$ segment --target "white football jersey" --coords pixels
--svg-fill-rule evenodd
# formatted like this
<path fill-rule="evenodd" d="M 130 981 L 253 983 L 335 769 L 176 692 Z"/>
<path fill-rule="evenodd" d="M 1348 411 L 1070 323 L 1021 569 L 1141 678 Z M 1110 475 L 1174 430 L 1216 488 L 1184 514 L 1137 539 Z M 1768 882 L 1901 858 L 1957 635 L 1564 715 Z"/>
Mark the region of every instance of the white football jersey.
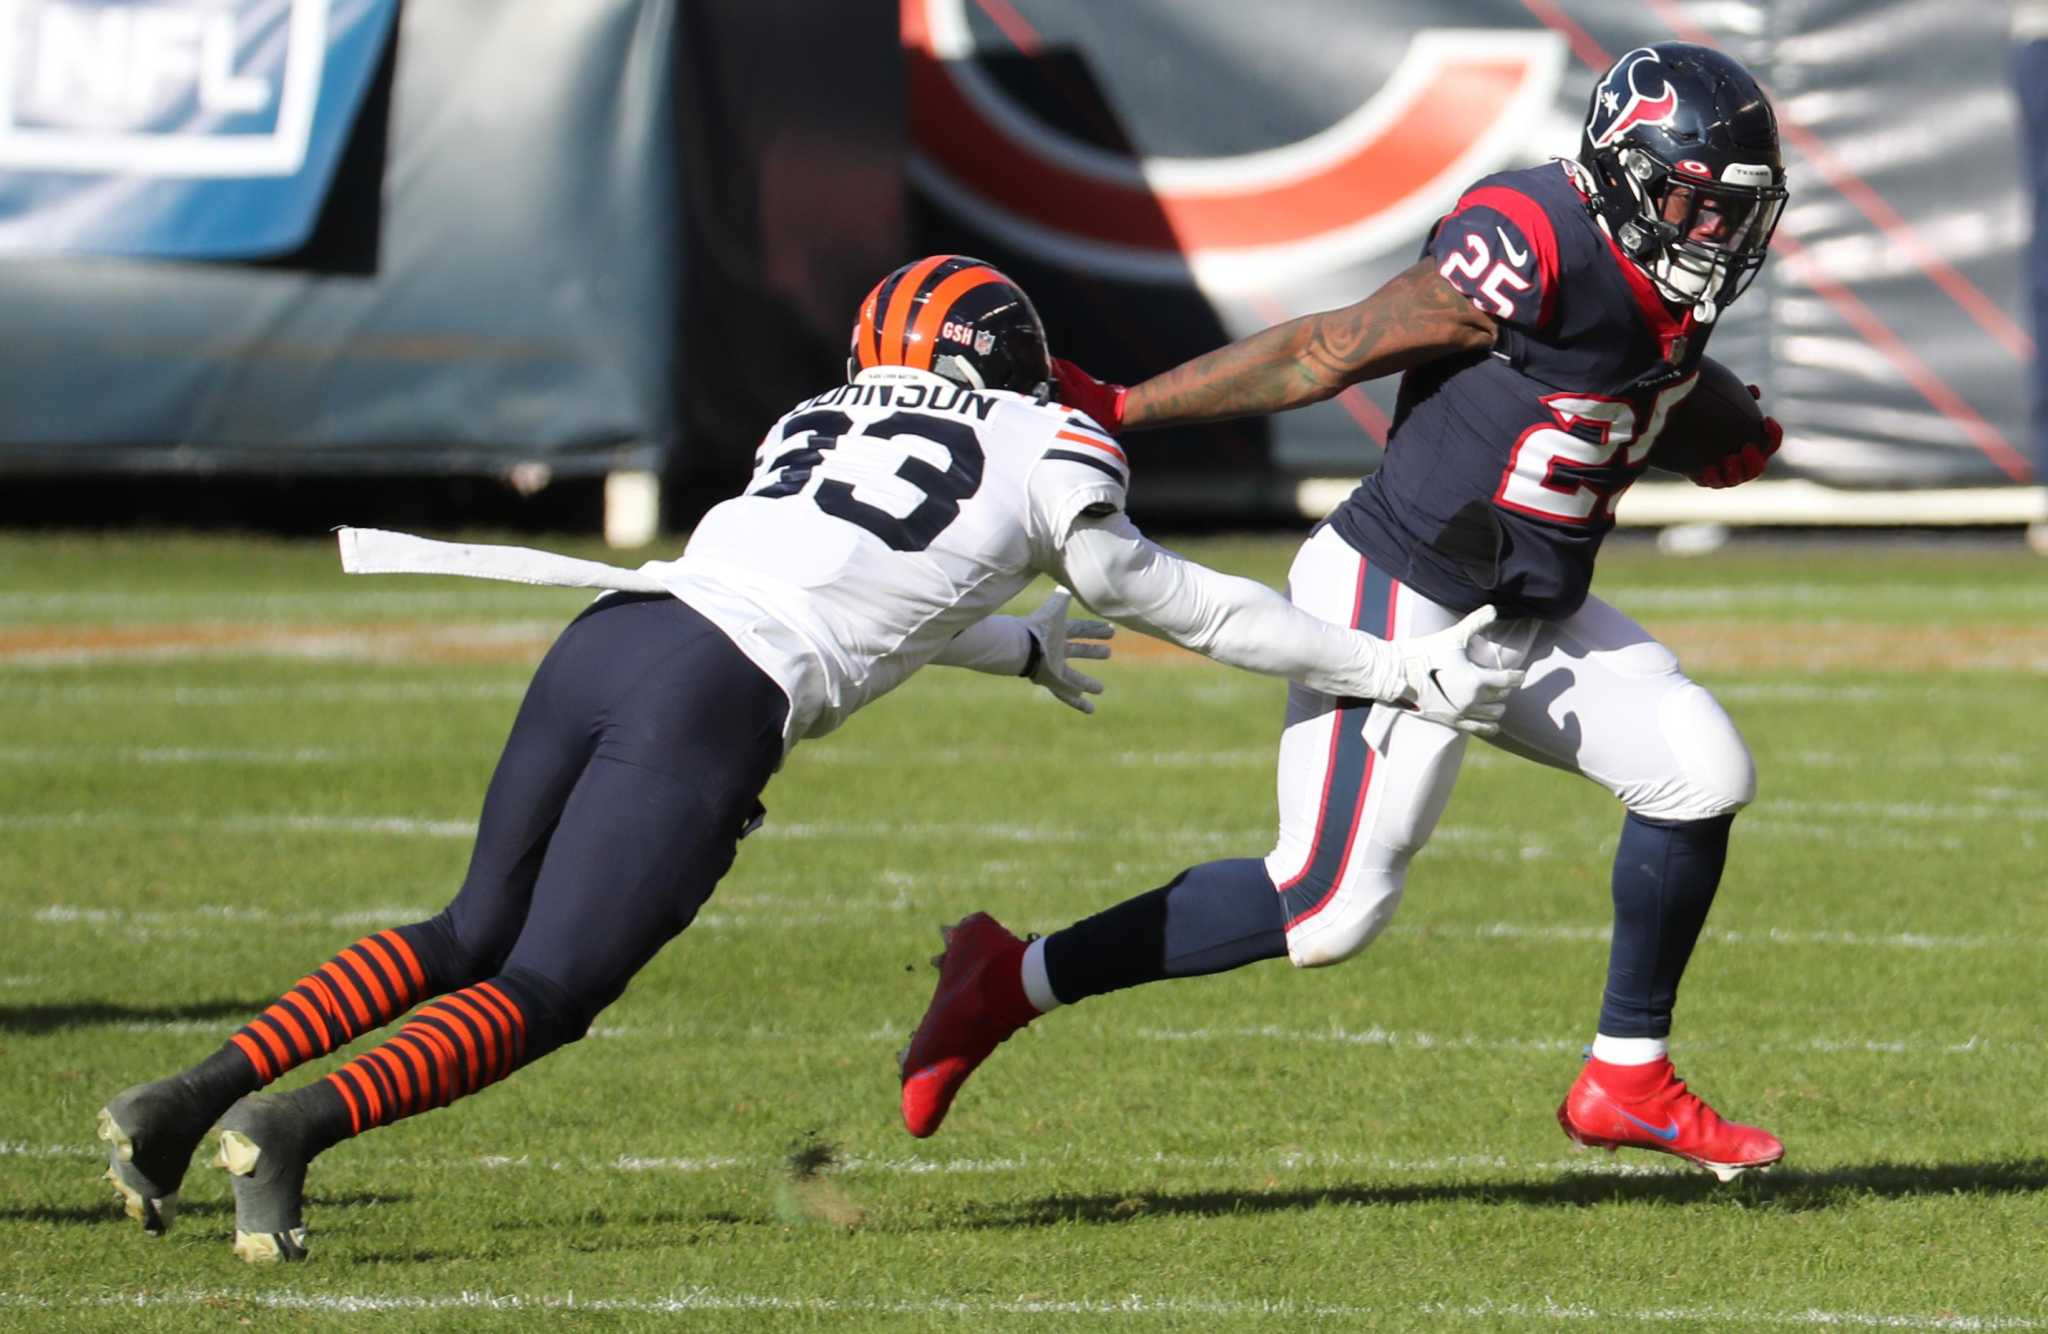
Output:
<path fill-rule="evenodd" d="M 709 510 L 679 559 L 641 567 L 726 632 L 751 660 L 785 689 L 791 704 L 784 745 L 828 732 L 929 661 L 952 637 L 1013 599 L 1041 572 L 1057 572 L 1057 554 L 1078 516 L 1108 514 L 1124 507 L 1129 463 L 1116 443 L 1086 415 L 1011 392 L 972 390 L 932 374 L 898 367 L 875 367 L 848 384 L 801 403 L 771 427 L 759 448 L 746 492 Z"/>

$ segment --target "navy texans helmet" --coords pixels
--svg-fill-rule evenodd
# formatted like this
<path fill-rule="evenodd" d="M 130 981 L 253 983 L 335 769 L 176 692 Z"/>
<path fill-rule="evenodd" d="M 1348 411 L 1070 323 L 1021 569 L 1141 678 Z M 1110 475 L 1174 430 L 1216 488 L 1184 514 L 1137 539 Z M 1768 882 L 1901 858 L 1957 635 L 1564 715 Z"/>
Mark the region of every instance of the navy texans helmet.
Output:
<path fill-rule="evenodd" d="M 1001 272 L 982 261 L 958 255 L 934 255 L 902 266 L 879 282 L 861 304 L 852 335 L 847 374 L 850 381 L 862 370 L 882 364 L 929 371 L 974 389 L 1003 389 L 1032 395 L 1051 381 L 1047 336 L 1035 310 L 1025 293 Z"/>
<path fill-rule="evenodd" d="M 1750 284 L 1762 262 L 1787 197 L 1775 115 L 1757 82 L 1740 63 L 1715 49 L 1674 41 L 1638 48 L 1621 56 L 1593 89 L 1578 160 L 1592 176 L 1594 209 L 1621 250 L 1647 273 L 1662 294 L 1677 305 L 1691 305 L 1698 320 L 1708 323 Z"/>

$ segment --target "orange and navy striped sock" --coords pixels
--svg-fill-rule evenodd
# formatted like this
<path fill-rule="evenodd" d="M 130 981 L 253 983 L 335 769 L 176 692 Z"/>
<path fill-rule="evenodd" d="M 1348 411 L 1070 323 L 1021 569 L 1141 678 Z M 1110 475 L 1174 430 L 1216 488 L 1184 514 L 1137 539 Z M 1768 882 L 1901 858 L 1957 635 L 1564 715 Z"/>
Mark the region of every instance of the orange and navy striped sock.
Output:
<path fill-rule="evenodd" d="M 525 989 L 501 976 L 451 993 L 421 1008 L 388 1041 L 353 1059 L 307 1091 L 330 1110 L 327 1129 L 317 1137 L 330 1142 L 444 1105 L 506 1077 L 528 1059 L 528 1028 L 539 1028 L 531 1003 L 519 999 Z M 340 1096 L 340 1109 L 315 1091 L 327 1089 Z M 544 1042 L 531 1048 L 535 1059 L 552 1047 Z"/>
<path fill-rule="evenodd" d="M 450 983 L 434 983 L 411 936 L 419 929 L 410 927 L 383 931 L 360 939 L 307 976 L 228 1040 L 252 1066 L 258 1087 L 269 1083 L 301 1063 L 331 1053 L 366 1032 L 390 1022 L 424 998 L 437 994 Z"/>

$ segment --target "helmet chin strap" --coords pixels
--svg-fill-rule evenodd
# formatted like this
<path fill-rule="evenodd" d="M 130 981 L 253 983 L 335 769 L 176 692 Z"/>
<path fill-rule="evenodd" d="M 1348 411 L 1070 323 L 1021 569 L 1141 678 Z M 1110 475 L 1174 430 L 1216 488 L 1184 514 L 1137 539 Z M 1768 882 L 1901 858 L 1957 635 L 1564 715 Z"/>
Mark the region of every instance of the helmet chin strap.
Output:
<path fill-rule="evenodd" d="M 1664 294 L 1681 303 L 1689 303 L 1692 307 L 1694 318 L 1700 324 L 1712 324 L 1718 316 L 1718 305 L 1708 293 L 1716 287 L 1716 278 L 1720 276 L 1718 264 L 1703 270 L 1678 263 L 1671 251 L 1665 250 L 1656 257 L 1649 268 L 1650 276 Z"/>
<path fill-rule="evenodd" d="M 1720 310 L 1715 300 L 1705 294 L 1716 275 L 1715 269 L 1702 272 L 1676 265 L 1669 250 L 1662 250 L 1647 260 L 1634 258 L 1634 249 L 1643 245 L 1644 237 L 1637 222 L 1625 224 L 1621 250 L 1651 281 L 1661 294 L 1675 303 L 1691 305 L 1695 322 L 1704 325 L 1713 324 Z M 1614 232 L 1604 215 L 1596 211 L 1593 215 L 1598 226 L 1612 237 Z M 1692 281 L 1696 286 L 1689 287 L 1680 282 L 1681 277 Z"/>

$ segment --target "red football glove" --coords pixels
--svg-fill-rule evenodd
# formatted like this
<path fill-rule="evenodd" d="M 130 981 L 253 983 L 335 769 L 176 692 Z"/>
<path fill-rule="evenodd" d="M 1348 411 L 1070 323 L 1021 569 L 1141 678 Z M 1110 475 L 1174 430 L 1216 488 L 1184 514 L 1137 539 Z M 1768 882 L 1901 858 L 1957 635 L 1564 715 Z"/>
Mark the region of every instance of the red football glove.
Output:
<path fill-rule="evenodd" d="M 1051 362 L 1058 400 L 1087 414 L 1113 436 L 1122 429 L 1124 404 L 1128 391 L 1125 386 L 1098 380 L 1076 365 L 1062 358 L 1052 357 Z"/>
<path fill-rule="evenodd" d="M 1763 440 L 1759 443 L 1747 443 L 1738 451 L 1713 464 L 1691 479 L 1695 484 L 1714 489 L 1736 486 L 1755 479 L 1766 471 L 1769 461 L 1781 447 L 1783 435 L 1782 427 L 1775 418 L 1766 416 L 1763 421 Z M 1761 392 L 1757 385 L 1748 385 L 1752 397 L 1760 400 Z"/>

